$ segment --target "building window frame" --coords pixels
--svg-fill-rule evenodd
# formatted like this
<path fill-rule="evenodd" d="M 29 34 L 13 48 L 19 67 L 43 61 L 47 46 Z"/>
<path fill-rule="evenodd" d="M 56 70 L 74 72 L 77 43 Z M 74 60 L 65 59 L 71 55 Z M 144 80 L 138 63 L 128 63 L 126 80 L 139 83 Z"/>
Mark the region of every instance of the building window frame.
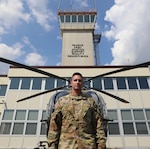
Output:
<path fill-rule="evenodd" d="M 33 135 L 37 135 L 38 131 L 37 128 L 41 128 L 43 124 L 41 123 L 39 123 L 39 118 L 41 115 L 41 109 L 39 113 L 39 110 L 22 109 L 18 109 L 14 110 L 8 109 L 10 110 L 4 110 L 3 115 L 3 117 L 0 124 L 0 135 Z M 46 110 L 42 110 L 42 117 L 46 119 Z M 43 131 L 41 135 L 45 135 L 47 133 Z M 18 128 L 17 130 L 18 126 L 20 126 L 19 129 Z M 44 126 L 46 126 L 45 124 L 43 127 L 44 130 Z M 23 117 L 23 118 L 21 117 L 22 115 Z M 33 128 L 31 127 L 32 125 L 33 127 Z M 45 129 L 46 131 L 46 128 Z"/>

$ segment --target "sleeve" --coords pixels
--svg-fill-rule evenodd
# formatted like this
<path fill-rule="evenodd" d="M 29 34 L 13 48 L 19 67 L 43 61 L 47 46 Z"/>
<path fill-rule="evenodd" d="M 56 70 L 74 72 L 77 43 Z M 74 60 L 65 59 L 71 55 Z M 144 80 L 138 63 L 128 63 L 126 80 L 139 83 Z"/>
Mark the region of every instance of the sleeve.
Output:
<path fill-rule="evenodd" d="M 100 111 L 96 105 L 96 117 L 97 121 L 96 126 L 96 133 L 97 143 L 98 149 L 106 149 L 106 139 L 107 139 L 105 135 L 104 128 L 102 122 L 101 114 Z"/>
<path fill-rule="evenodd" d="M 49 128 L 48 135 L 48 139 L 47 137 L 48 141 L 47 139 L 49 145 L 49 149 L 57 149 L 58 147 L 59 140 L 61 129 L 62 117 L 61 113 L 61 109 L 59 103 L 57 102 L 55 106 L 55 109 L 51 116 Z"/>

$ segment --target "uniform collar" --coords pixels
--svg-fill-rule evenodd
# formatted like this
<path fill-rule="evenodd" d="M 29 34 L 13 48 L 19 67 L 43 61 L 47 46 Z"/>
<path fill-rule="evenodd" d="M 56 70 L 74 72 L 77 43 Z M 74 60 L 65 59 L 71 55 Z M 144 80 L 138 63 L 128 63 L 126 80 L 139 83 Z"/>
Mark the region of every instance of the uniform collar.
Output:
<path fill-rule="evenodd" d="M 70 97 L 74 100 L 79 100 L 84 99 L 85 101 L 86 97 L 82 92 L 79 96 L 75 96 L 70 93 Z"/>

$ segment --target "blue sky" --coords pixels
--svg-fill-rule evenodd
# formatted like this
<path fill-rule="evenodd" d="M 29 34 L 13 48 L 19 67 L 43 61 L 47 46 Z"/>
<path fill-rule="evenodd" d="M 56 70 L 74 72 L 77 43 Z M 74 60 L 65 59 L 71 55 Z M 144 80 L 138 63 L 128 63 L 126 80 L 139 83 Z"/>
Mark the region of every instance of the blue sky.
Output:
<path fill-rule="evenodd" d="M 60 8 L 63 9 L 67 8 L 67 4 L 71 4 L 71 0 L 35 0 L 37 1 L 29 0 L 0 0 L 0 57 L 3 57 L 9 59 L 28 65 L 44 65 L 53 66 L 60 65 L 61 61 L 61 46 L 62 42 L 59 27 L 57 15 L 58 6 L 60 1 Z M 101 41 L 99 46 L 100 56 L 100 65 L 118 65 L 135 64 L 143 62 L 150 60 L 150 41 L 149 43 L 150 35 L 150 19 L 149 12 L 150 0 L 133 0 L 135 1 L 127 0 L 72 0 L 72 7 L 78 9 L 82 8 L 89 9 L 94 7 L 94 2 L 96 2 L 96 8 L 98 13 L 96 26 L 96 30 L 101 32 L 102 36 Z M 0 63 L 0 74 L 7 73 L 8 65 Z"/>

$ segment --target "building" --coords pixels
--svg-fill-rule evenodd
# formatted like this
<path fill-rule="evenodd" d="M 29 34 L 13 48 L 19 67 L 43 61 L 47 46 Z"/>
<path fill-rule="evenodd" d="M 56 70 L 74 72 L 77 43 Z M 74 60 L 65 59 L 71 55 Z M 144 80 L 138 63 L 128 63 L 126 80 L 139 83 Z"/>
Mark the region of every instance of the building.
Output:
<path fill-rule="evenodd" d="M 80 12 L 72 11 L 74 12 L 58 12 L 60 23 L 60 28 L 63 36 L 62 55 L 62 66 L 57 66 L 33 67 L 46 72 L 46 75 L 15 66 L 11 66 L 7 75 L 0 75 L 0 149 L 29 149 L 38 147 L 40 141 L 46 141 L 46 131 L 45 127 L 46 111 L 47 105 L 51 97 L 56 91 L 45 94 L 20 102 L 16 101 L 28 96 L 51 89 L 56 88 L 68 83 L 67 81 L 62 80 L 61 77 L 68 78 L 75 72 L 81 72 L 86 79 L 101 75 L 109 72 L 119 70 L 128 66 L 96 66 L 94 50 L 94 27 L 96 19 L 95 20 L 97 14 L 95 10 L 94 11 Z M 91 79 L 87 84 L 87 85 L 107 92 L 120 97 L 130 102 L 128 103 L 123 103 L 113 98 L 101 93 L 99 93 L 106 104 L 108 118 L 114 120 L 109 122 L 108 129 L 109 127 L 108 136 L 107 147 L 110 148 L 137 149 L 150 149 L 150 94 L 150 71 L 148 65 L 144 65 L 138 68 L 102 76 Z M 83 38 L 77 39 L 78 33 Z M 54 77 L 50 74 L 53 74 L 60 77 L 60 78 Z M 72 22 L 75 18 L 76 22 Z M 101 39 L 99 35 L 97 39 Z M 86 43 L 84 39 L 86 39 Z"/>

